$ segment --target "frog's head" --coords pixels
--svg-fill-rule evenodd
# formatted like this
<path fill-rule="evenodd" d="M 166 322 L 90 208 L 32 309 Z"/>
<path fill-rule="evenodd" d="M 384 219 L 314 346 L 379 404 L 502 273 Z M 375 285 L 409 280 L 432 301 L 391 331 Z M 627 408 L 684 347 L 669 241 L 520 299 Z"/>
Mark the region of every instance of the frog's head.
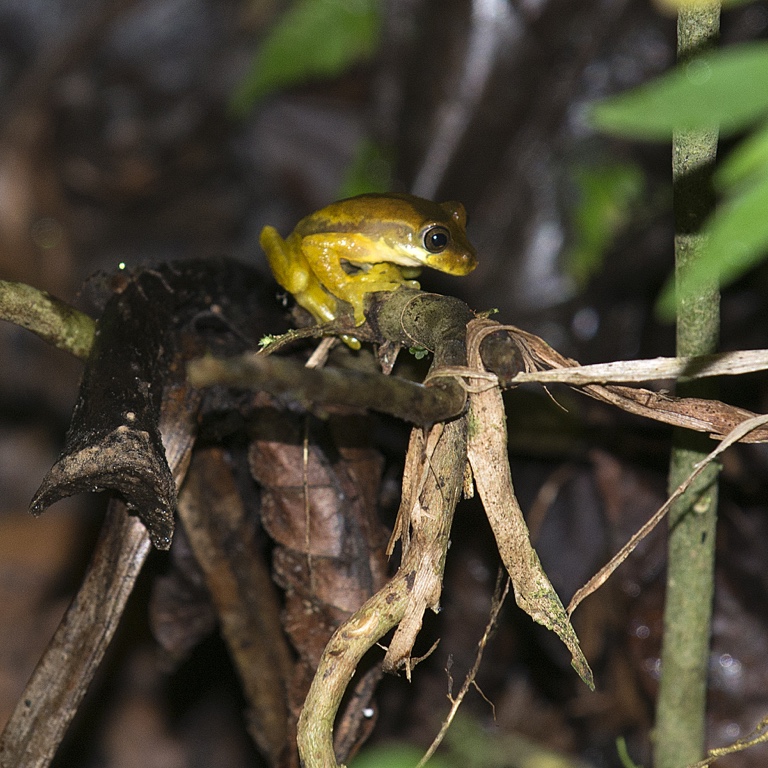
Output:
<path fill-rule="evenodd" d="M 318 216 L 325 220 L 320 229 L 342 233 L 354 232 L 365 237 L 368 251 L 363 260 L 370 262 L 388 262 L 407 267 L 429 267 L 453 275 L 466 275 L 477 266 L 477 255 L 466 234 L 466 213 L 462 204 L 457 202 L 437 203 L 410 195 L 393 193 L 383 194 L 370 193 L 340 201 L 319 212 Z M 354 261 L 363 255 L 357 252 Z"/>
<path fill-rule="evenodd" d="M 467 239 L 466 230 L 466 214 L 463 204 L 453 201 L 436 204 L 430 202 L 429 213 L 436 206 L 441 214 L 429 216 L 421 223 L 415 241 L 420 253 L 415 257 L 425 265 L 449 274 L 458 275 L 466 275 L 477 267 L 477 257 L 474 249 Z"/>

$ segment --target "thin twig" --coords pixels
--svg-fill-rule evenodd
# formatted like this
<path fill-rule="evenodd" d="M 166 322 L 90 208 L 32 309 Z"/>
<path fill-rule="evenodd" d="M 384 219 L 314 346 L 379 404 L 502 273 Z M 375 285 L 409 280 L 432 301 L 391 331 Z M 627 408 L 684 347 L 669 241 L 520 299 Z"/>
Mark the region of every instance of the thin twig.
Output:
<path fill-rule="evenodd" d="M 473 665 L 467 674 L 460 690 L 455 698 L 448 694 L 452 704 L 450 710 L 443 723 L 439 732 L 426 752 L 415 768 L 422 768 L 433 755 L 443 740 L 458 711 L 460 705 L 468 692 L 471 685 L 475 684 L 475 679 L 479 669 L 486 646 L 492 632 L 496 625 L 497 619 L 511 586 L 511 580 L 507 578 L 502 590 L 501 579 L 502 572 L 500 569 L 489 617 L 484 633 L 478 643 L 476 657 Z"/>
<path fill-rule="evenodd" d="M 602 586 L 617 568 L 622 564 L 638 545 L 655 527 L 665 516 L 671 506 L 691 485 L 704 469 L 726 449 L 745 437 L 748 433 L 768 424 L 768 415 L 761 415 L 748 420 L 738 425 L 715 449 L 696 465 L 694 469 L 667 500 L 604 567 L 573 595 L 567 609 L 569 617 L 584 599 Z"/>

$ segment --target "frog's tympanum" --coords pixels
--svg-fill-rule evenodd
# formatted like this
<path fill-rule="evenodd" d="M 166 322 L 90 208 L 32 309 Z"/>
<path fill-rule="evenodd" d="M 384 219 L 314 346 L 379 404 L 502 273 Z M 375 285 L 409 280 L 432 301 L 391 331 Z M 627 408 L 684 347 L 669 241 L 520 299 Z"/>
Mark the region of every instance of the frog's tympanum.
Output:
<path fill-rule="evenodd" d="M 356 326 L 364 323 L 364 300 L 367 293 L 395 290 L 402 285 L 418 289 L 420 285 L 414 279 L 424 265 L 452 275 L 466 275 L 476 267 L 476 253 L 466 238 L 466 214 L 463 206 L 456 202 L 436 203 L 408 194 L 366 194 L 336 202 L 301 220 L 285 241 L 272 226 L 265 227 L 259 238 L 277 282 L 321 323 L 331 321 L 339 315 L 338 299 L 351 305 Z M 359 343 L 346 336 L 346 342 L 357 349 Z"/>

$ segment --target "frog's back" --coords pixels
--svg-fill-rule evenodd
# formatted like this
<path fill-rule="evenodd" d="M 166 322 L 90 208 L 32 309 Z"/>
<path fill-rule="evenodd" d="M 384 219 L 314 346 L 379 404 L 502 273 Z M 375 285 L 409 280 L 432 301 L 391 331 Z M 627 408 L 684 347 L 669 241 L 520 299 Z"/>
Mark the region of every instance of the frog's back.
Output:
<path fill-rule="evenodd" d="M 371 228 L 385 226 L 393 228 L 400 226 L 407 230 L 420 229 L 429 223 L 442 224 L 453 227 L 459 224 L 463 230 L 466 220 L 463 207 L 458 203 L 438 203 L 403 193 L 368 193 L 337 201 L 314 213 L 299 222 L 295 231 L 301 235 L 335 232 L 363 232 Z"/>

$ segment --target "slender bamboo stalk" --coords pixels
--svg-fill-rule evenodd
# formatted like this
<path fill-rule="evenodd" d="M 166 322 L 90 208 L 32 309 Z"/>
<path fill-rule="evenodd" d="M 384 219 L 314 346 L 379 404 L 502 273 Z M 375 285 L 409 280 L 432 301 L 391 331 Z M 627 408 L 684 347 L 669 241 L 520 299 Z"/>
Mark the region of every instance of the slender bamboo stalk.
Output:
<path fill-rule="evenodd" d="M 704 757 L 707 676 L 714 583 L 715 534 L 717 510 L 717 468 L 713 463 L 669 512 L 668 569 L 661 665 L 661 678 L 656 717 L 654 768 L 681 768 Z M 677 318 L 677 355 L 682 356 L 709 354 L 716 350 L 719 331 L 719 287 L 714 283 L 695 296 L 686 295 L 685 277 L 702 250 L 701 224 L 713 206 L 710 180 L 717 149 L 717 129 L 704 131 L 676 132 L 673 138 L 673 181 L 676 234 L 675 239 L 676 278 L 678 287 Z M 719 29 L 720 4 L 715 2 L 707 5 L 681 8 L 678 17 L 678 57 L 681 64 L 716 40 Z M 675 434 L 669 474 L 670 489 L 678 486 L 712 447 L 706 437 L 679 429 Z M 679 394 L 687 396 L 712 396 L 711 385 L 703 381 L 680 381 Z"/>

